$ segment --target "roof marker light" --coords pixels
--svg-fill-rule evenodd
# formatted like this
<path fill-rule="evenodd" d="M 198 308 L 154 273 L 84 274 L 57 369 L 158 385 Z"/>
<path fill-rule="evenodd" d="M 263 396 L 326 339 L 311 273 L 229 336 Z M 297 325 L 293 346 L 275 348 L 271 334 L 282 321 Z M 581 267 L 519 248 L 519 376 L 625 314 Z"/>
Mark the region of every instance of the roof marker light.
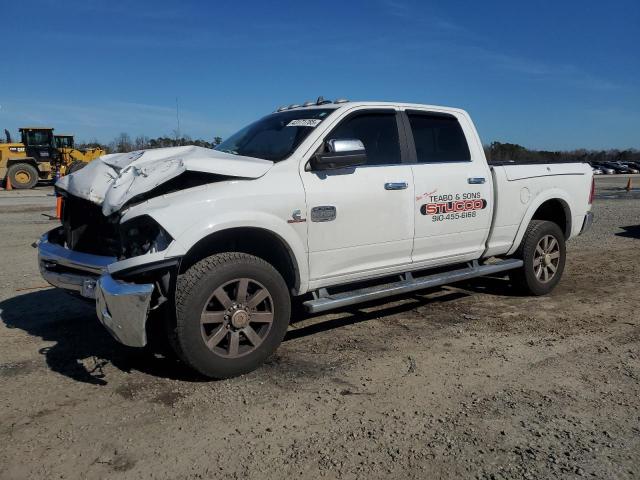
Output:
<path fill-rule="evenodd" d="M 336 104 L 346 103 L 350 101 L 348 99 L 340 98 L 338 99 L 337 99 L 333 102 Z"/>

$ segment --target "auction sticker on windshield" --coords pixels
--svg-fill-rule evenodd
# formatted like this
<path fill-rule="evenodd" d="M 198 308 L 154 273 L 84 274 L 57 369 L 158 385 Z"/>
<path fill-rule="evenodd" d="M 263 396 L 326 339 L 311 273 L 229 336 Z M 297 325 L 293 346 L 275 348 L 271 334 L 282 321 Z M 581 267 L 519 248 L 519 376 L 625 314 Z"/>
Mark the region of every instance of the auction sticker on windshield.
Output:
<path fill-rule="evenodd" d="M 290 121 L 287 125 L 287 127 L 311 127 L 313 128 L 317 126 L 322 121 L 319 119 L 297 119 Z"/>

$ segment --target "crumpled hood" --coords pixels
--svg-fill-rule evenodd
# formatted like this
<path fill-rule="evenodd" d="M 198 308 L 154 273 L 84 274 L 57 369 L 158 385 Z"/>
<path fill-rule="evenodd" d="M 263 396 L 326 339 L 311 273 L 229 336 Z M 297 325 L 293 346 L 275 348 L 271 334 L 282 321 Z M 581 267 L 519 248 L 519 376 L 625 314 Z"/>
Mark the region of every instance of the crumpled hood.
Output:
<path fill-rule="evenodd" d="M 105 155 L 91 162 L 79 171 L 62 177 L 55 186 L 77 197 L 85 199 L 102 206 L 102 213 L 107 216 L 119 210 L 128 201 L 134 197 L 147 192 L 187 171 L 201 172 L 241 178 L 257 178 L 265 174 L 274 165 L 271 161 L 235 155 L 196 146 L 182 146 L 138 151 L 127 153 Z"/>

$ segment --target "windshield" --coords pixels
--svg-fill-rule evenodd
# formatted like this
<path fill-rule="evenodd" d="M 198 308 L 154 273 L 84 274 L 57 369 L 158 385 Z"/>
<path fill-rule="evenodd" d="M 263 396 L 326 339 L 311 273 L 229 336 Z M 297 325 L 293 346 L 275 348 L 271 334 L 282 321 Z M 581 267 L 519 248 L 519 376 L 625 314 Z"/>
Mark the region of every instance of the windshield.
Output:
<path fill-rule="evenodd" d="M 56 145 L 59 148 L 69 148 L 73 147 L 72 137 L 58 136 L 55 137 Z"/>
<path fill-rule="evenodd" d="M 311 132 L 316 127 L 335 110 L 334 108 L 318 109 L 310 109 L 290 110 L 269 115 L 245 127 L 217 146 L 216 150 L 237 155 L 248 156 L 279 162 L 289 156 Z"/>
<path fill-rule="evenodd" d="M 22 130 L 22 142 L 27 145 L 36 146 L 50 146 L 52 138 L 52 130 Z"/>

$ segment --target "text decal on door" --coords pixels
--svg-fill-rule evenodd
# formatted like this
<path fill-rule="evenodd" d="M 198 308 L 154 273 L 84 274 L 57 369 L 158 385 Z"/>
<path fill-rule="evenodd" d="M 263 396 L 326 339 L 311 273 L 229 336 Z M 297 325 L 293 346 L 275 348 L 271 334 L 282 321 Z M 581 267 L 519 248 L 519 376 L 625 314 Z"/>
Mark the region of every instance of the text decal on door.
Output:
<path fill-rule="evenodd" d="M 485 209 L 487 205 L 487 201 L 481 197 L 481 192 L 466 192 L 464 193 L 430 195 L 428 198 L 429 202 L 421 205 L 420 210 L 421 214 L 427 216 L 431 216 L 433 222 L 449 220 L 455 220 L 476 217 L 477 211 Z"/>

